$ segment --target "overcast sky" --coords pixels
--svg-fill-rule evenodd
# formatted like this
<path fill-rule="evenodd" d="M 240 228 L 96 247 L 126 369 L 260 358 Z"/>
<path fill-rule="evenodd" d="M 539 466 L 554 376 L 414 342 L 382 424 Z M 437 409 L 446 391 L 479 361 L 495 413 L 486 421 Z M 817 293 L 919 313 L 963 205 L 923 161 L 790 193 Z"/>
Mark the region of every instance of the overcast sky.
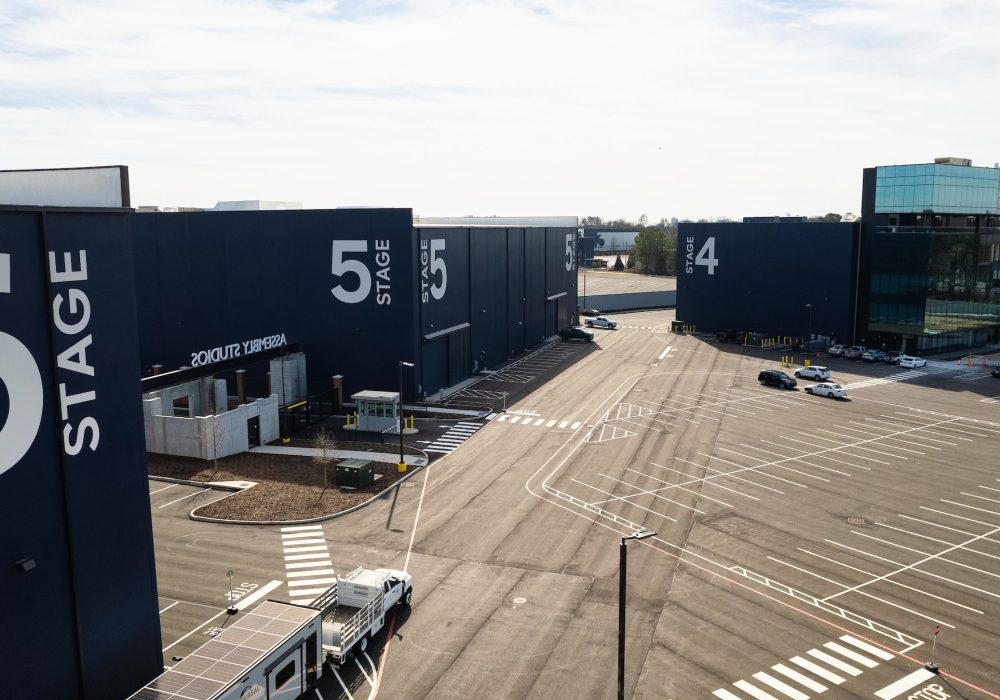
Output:
<path fill-rule="evenodd" d="M 882 164 L 928 162 L 936 156 L 961 156 L 990 167 L 1000 156 L 1000 2 L 950 0 L 619 0 L 355 2 L 258 0 L 143 2 L 109 0 L 3 0 L 0 11 L 0 169 L 122 164 L 130 166 L 132 205 L 208 206 L 225 199 L 301 200 L 309 208 L 358 205 L 411 207 L 420 215 L 597 215 L 607 218 L 707 217 L 859 211 L 862 167 Z"/>

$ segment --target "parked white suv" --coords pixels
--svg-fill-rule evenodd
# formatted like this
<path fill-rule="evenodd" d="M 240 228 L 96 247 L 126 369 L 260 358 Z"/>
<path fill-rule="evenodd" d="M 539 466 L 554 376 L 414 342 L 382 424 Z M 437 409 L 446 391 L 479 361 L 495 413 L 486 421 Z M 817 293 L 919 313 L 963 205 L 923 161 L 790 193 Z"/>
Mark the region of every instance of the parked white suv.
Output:
<path fill-rule="evenodd" d="M 850 346 L 839 344 L 833 345 L 828 348 L 828 353 L 832 356 L 842 356 L 844 352 Z"/>
<path fill-rule="evenodd" d="M 588 318 L 585 323 L 587 327 L 594 327 L 610 329 L 617 329 L 619 324 L 615 321 L 602 316 L 599 316 L 595 318 Z"/>
<path fill-rule="evenodd" d="M 823 381 L 830 379 L 831 375 L 830 371 L 827 367 L 819 366 L 807 366 L 796 370 L 794 373 L 795 377 L 800 378 L 807 378 L 816 379 Z"/>
<path fill-rule="evenodd" d="M 898 359 L 898 364 L 900 367 L 913 368 L 926 366 L 927 362 L 923 359 L 918 357 L 905 355 L 901 355 Z"/>

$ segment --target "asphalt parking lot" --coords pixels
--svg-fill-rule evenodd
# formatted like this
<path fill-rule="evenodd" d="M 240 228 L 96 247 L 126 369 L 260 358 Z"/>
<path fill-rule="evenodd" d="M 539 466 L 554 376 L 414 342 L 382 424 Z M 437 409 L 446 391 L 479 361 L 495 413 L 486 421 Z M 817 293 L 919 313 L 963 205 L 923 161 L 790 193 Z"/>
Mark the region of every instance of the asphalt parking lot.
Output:
<path fill-rule="evenodd" d="M 616 689 L 618 538 L 640 528 L 655 530 L 656 538 L 629 544 L 626 696 L 680 700 L 688 698 L 1000 698 L 1000 408 L 1000 382 L 975 368 L 917 370 L 823 358 L 851 397 L 846 402 L 759 386 L 755 377 L 762 368 L 780 368 L 776 354 L 667 333 L 670 311 L 617 315 L 621 331 L 595 331 L 598 340 L 586 353 L 551 362 L 536 389 L 522 396 L 403 488 L 391 517 L 389 501 L 320 525 L 315 537 L 328 552 L 329 569 L 345 571 L 358 565 L 404 567 L 414 575 L 415 599 L 409 618 L 359 667 L 323 697 L 612 697 Z M 280 528 L 231 528 L 188 521 L 185 510 L 219 493 L 189 494 L 178 489 L 152 494 L 161 602 L 165 658 L 202 640 L 217 621 L 204 622 L 227 607 L 225 569 L 234 565 L 248 596 L 277 582 L 266 596 L 286 600 L 294 589 L 290 555 Z M 932 648 L 941 675 L 921 672 Z"/>

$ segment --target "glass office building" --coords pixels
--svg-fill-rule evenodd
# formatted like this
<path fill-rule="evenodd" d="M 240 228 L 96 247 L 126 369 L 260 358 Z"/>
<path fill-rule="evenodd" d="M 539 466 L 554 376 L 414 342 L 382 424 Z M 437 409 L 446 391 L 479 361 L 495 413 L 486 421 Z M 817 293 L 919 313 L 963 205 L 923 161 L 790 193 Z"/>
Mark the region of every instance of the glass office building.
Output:
<path fill-rule="evenodd" d="M 862 213 L 862 251 L 859 269 L 860 304 L 856 316 L 857 342 L 917 353 L 928 353 L 971 348 L 1000 341 L 1000 168 L 972 167 L 970 161 L 948 158 L 925 164 L 883 166 L 864 170 Z"/>

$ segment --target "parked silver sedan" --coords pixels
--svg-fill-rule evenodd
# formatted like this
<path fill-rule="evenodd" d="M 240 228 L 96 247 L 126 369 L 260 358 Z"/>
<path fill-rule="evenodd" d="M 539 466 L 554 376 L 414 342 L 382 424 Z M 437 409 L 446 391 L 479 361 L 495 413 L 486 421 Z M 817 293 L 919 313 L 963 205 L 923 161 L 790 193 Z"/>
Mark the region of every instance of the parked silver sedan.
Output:
<path fill-rule="evenodd" d="M 847 389 L 838 384 L 827 382 L 824 382 L 813 385 L 809 385 L 804 388 L 805 393 L 822 396 L 826 396 L 830 398 L 847 398 L 848 393 Z"/>

